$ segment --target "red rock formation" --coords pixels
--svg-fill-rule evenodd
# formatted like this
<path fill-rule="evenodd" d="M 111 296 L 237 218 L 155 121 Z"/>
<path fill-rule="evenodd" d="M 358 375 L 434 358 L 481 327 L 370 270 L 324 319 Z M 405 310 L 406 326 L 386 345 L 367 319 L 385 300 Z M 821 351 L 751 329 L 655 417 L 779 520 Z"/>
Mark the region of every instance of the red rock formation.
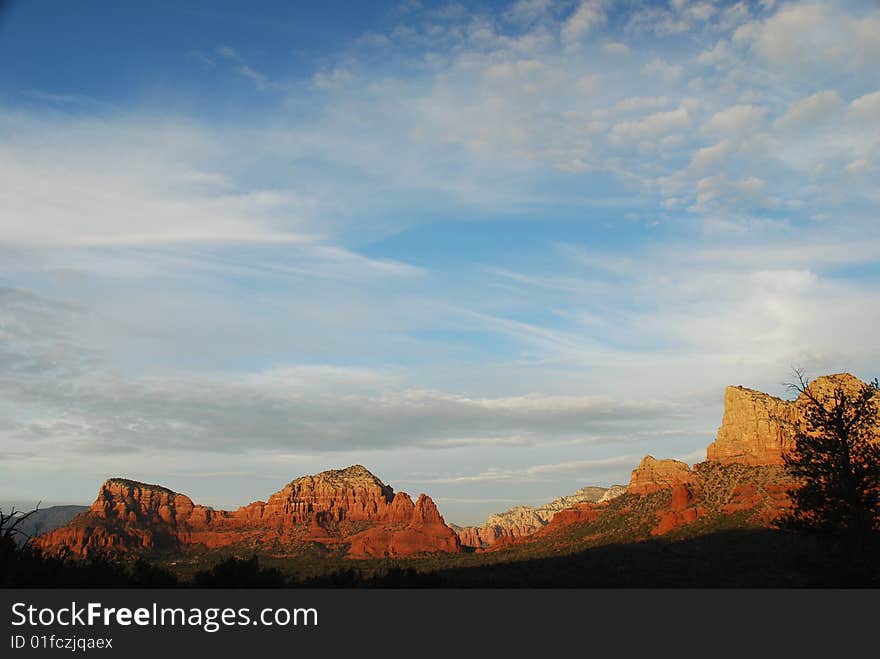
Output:
<path fill-rule="evenodd" d="M 662 535 L 694 521 L 704 513 L 705 509 L 696 504 L 697 498 L 691 486 L 685 484 L 673 485 L 669 504 L 661 513 L 657 524 L 651 531 L 651 535 Z"/>
<path fill-rule="evenodd" d="M 785 479 L 778 482 L 767 484 L 762 487 L 749 483 L 743 483 L 736 486 L 728 499 L 722 507 L 722 513 L 731 514 L 747 511 L 757 511 L 756 522 L 763 525 L 768 525 L 790 506 L 791 502 L 787 491 L 791 485 Z"/>
<path fill-rule="evenodd" d="M 791 449 L 796 431 L 805 429 L 805 411 L 810 403 L 806 394 L 802 394 L 794 401 L 787 401 L 743 387 L 728 387 L 725 393 L 724 417 L 716 439 L 707 449 L 707 470 L 713 465 L 743 465 L 758 468 L 782 465 L 785 452 Z M 699 493 L 693 492 L 697 473 L 689 471 L 686 465 L 669 461 L 656 461 L 648 455 L 634 472 L 627 492 L 633 494 L 647 494 L 672 487 L 670 503 L 660 512 L 652 534 L 660 535 L 692 522 L 705 513 L 705 507 L 699 504 Z M 783 471 L 778 469 L 770 476 L 763 474 L 758 478 L 748 470 L 738 473 L 741 482 L 734 482 L 719 509 L 722 514 L 752 513 L 754 523 L 769 524 L 791 504 L 786 491 L 793 485 Z M 817 378 L 808 386 L 808 392 L 820 401 L 829 400 L 839 387 L 853 395 L 865 385 L 852 375 L 844 373 Z M 880 427 L 876 434 L 880 442 Z"/>
<path fill-rule="evenodd" d="M 187 497 L 160 486 L 113 478 L 102 484 L 97 498 L 89 510 L 76 516 L 69 524 L 40 537 L 37 544 L 46 548 L 66 546 L 76 554 L 84 555 L 92 550 L 125 552 L 130 550 L 147 551 L 174 550 L 184 541 L 189 528 L 208 524 L 214 511 L 195 504 Z"/>
<path fill-rule="evenodd" d="M 212 548 L 234 545 L 245 541 L 283 552 L 296 551 L 313 542 L 328 548 L 348 544 L 351 556 L 404 556 L 435 551 L 460 551 L 460 543 L 453 530 L 447 526 L 431 499 L 422 494 L 415 504 L 406 493 L 396 493 L 359 464 L 343 470 L 332 470 L 294 480 L 264 502 L 258 501 L 233 511 L 219 511 L 196 505 L 187 497 L 163 487 L 121 479 L 109 479 L 101 488 L 97 499 L 88 511 L 77 516 L 66 526 L 38 538 L 37 544 L 53 552 L 65 547 L 76 554 L 83 555 L 94 549 L 130 553 L 149 551 L 176 551 L 201 545 Z"/>
<path fill-rule="evenodd" d="M 411 520 L 415 512 L 415 505 L 408 494 L 399 491 L 394 497 L 388 511 L 387 518 L 389 522 L 405 522 Z"/>
<path fill-rule="evenodd" d="M 804 394 L 790 402 L 741 387 L 729 387 L 726 392 L 724 418 L 716 440 L 707 450 L 708 460 L 690 469 L 686 464 L 672 460 L 659 460 L 646 456 L 633 472 L 625 497 L 613 505 L 579 504 L 556 513 L 552 521 L 536 533 L 519 537 L 499 537 L 486 551 L 498 551 L 533 542 L 567 543 L 601 542 L 604 537 L 631 542 L 645 533 L 655 536 L 667 534 L 712 515 L 708 528 L 729 524 L 728 516 L 737 515 L 737 523 L 749 526 L 770 526 L 791 504 L 787 493 L 793 484 L 782 465 L 784 452 L 790 449 L 795 431 L 803 426 L 808 400 Z M 817 378 L 809 387 L 809 393 L 821 401 L 829 399 L 839 387 L 852 394 L 865 385 L 852 375 L 839 374 Z M 481 540 L 480 528 L 472 539 L 467 528 L 458 531 L 465 542 Z M 579 525 L 588 527 L 578 533 L 564 532 L 566 527 Z M 659 495 L 645 501 L 642 497 L 668 492 L 668 500 Z"/>
<path fill-rule="evenodd" d="M 596 503 L 581 503 L 556 513 L 547 526 L 537 533 L 542 534 L 552 533 L 560 528 L 580 523 L 588 523 L 597 519 L 604 509 L 603 505 Z"/>
<path fill-rule="evenodd" d="M 783 452 L 790 447 L 794 427 L 799 416 L 793 403 L 756 391 L 741 387 L 727 387 L 724 400 L 724 416 L 716 440 L 707 449 L 707 459 L 723 463 L 736 463 L 753 465 L 766 464 L 781 464 Z"/>
<path fill-rule="evenodd" d="M 808 405 L 808 398 L 802 394 L 794 401 L 786 401 L 761 392 L 737 386 L 726 388 L 724 403 L 724 416 L 716 440 L 707 449 L 707 459 L 725 464 L 735 463 L 753 465 L 783 464 L 783 453 L 791 449 L 796 429 L 804 427 L 804 412 Z M 839 386 L 852 394 L 864 385 L 857 377 L 844 373 L 816 378 L 807 389 L 820 401 L 828 399 Z"/>
<path fill-rule="evenodd" d="M 693 474 L 687 464 L 669 459 L 657 460 L 651 456 L 646 456 L 632 473 L 630 483 L 626 490 L 628 494 L 644 495 L 671 488 L 677 485 L 687 484 L 693 481 Z"/>
<path fill-rule="evenodd" d="M 481 526 L 458 527 L 453 526 L 463 545 L 480 549 L 488 547 L 503 538 L 521 538 L 535 533 L 547 526 L 558 513 L 582 503 L 608 502 L 625 491 L 622 486 L 614 485 L 609 488 L 590 486 L 581 488 L 572 494 L 560 497 L 540 506 L 517 506 L 505 512 L 490 515 L 486 523 Z"/>
<path fill-rule="evenodd" d="M 408 525 L 402 528 L 394 524 L 377 527 L 358 534 L 350 538 L 349 557 L 384 557 L 407 556 L 438 551 L 451 552 L 461 552 L 461 544 L 458 537 L 452 529 L 446 525 L 435 504 L 427 495 L 421 494 L 414 506 Z"/>
<path fill-rule="evenodd" d="M 393 490 L 360 465 L 355 465 L 346 469 L 326 471 L 316 475 L 298 478 L 287 485 L 280 491 L 270 496 L 259 515 L 264 522 L 277 524 L 285 527 L 296 526 L 315 518 L 322 522 L 363 521 L 373 521 L 386 518 L 394 497 Z"/>
<path fill-rule="evenodd" d="M 474 526 L 462 527 L 454 525 L 452 527 L 460 539 L 461 545 L 478 548 L 488 546 L 495 542 L 499 536 L 494 529 L 483 526 Z"/>
<path fill-rule="evenodd" d="M 409 556 L 432 551 L 458 552 L 462 544 L 497 549 L 520 542 L 541 541 L 567 526 L 592 523 L 602 518 L 600 534 L 613 532 L 624 538 L 634 526 L 656 536 L 668 533 L 708 515 L 738 515 L 749 524 L 769 524 L 790 504 L 786 492 L 791 484 L 780 465 L 785 451 L 789 449 L 796 429 L 804 424 L 805 396 L 790 402 L 740 387 L 727 388 L 724 416 L 716 441 L 707 449 L 708 460 L 690 469 L 685 463 L 646 456 L 633 472 L 626 495 L 617 502 L 585 503 L 566 496 L 540 508 L 520 507 L 489 519 L 487 525 L 458 530 L 459 536 L 445 523 L 430 498 L 422 494 L 415 503 L 404 493 L 396 493 L 363 467 L 355 466 L 296 479 L 265 501 L 258 501 L 233 511 L 218 511 L 194 504 L 189 498 L 159 486 L 112 478 L 103 485 L 93 506 L 68 524 L 37 539 L 37 544 L 54 551 L 66 546 L 79 555 L 97 549 L 127 553 L 177 551 L 198 547 L 222 547 L 244 543 L 281 554 L 316 545 L 357 557 Z M 810 392 L 822 401 L 840 387 L 852 392 L 864 384 L 849 374 L 820 377 L 810 385 Z M 667 490 L 670 498 L 639 499 Z"/>

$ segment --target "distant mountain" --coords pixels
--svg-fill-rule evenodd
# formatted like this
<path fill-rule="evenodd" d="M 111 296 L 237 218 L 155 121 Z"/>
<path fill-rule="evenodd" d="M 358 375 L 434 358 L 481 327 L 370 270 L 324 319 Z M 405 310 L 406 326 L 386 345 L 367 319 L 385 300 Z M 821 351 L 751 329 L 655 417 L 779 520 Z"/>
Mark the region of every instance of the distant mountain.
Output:
<path fill-rule="evenodd" d="M 93 505 L 65 525 L 38 538 L 38 544 L 51 552 L 66 547 L 80 556 L 96 549 L 122 554 L 167 554 L 223 547 L 239 547 L 251 553 L 256 550 L 279 555 L 316 551 L 352 557 L 406 556 L 436 552 L 460 552 L 460 542 L 453 530 L 447 526 L 430 497 L 423 494 L 414 503 L 407 493 L 397 493 L 362 466 L 356 465 L 340 470 L 331 470 L 296 479 L 264 501 L 258 501 L 233 511 L 224 511 L 194 504 L 190 498 L 164 487 L 114 477 L 103 484 Z"/>
<path fill-rule="evenodd" d="M 480 526 L 461 527 L 452 525 L 463 545 L 478 548 L 488 547 L 501 538 L 512 539 L 531 535 L 545 526 L 551 521 L 556 513 L 581 503 L 607 501 L 625 492 L 624 486 L 615 485 L 609 488 L 590 486 L 581 488 L 572 494 L 559 497 L 548 503 L 540 506 L 518 506 L 501 513 L 490 515 L 486 523 Z"/>
<path fill-rule="evenodd" d="M 627 487 L 620 485 L 613 485 L 606 489 L 605 493 L 599 498 L 598 503 L 603 503 L 611 500 L 625 493 Z"/>
<path fill-rule="evenodd" d="M 60 505 L 37 509 L 34 513 L 29 515 L 15 527 L 22 532 L 15 535 L 16 541 L 20 544 L 24 543 L 28 537 L 32 537 L 49 532 L 63 526 L 69 522 L 78 514 L 88 510 L 88 506 L 74 505 Z M 30 511 L 22 511 L 22 516 Z"/>

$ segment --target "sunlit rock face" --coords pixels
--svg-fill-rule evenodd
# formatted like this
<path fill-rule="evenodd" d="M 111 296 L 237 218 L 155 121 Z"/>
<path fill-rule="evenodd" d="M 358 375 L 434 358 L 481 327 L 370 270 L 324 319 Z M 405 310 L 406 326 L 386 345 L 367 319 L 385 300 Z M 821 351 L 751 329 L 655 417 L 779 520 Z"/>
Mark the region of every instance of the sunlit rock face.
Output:
<path fill-rule="evenodd" d="M 407 493 L 396 493 L 361 465 L 355 465 L 341 470 L 332 470 L 296 479 L 264 501 L 257 501 L 233 511 L 221 511 L 194 504 L 190 498 L 163 487 L 119 478 L 108 479 L 101 487 L 97 498 L 88 511 L 77 516 L 67 525 L 37 538 L 37 545 L 51 551 L 69 551 L 77 555 L 85 555 L 94 549 L 133 554 L 228 546 L 244 543 L 283 552 L 293 552 L 314 545 L 346 551 L 352 557 L 408 556 L 425 553 L 461 551 L 458 536 L 446 524 L 430 497 L 423 495 L 414 503 Z"/>
<path fill-rule="evenodd" d="M 761 392 L 737 386 L 731 386 L 725 390 L 724 415 L 716 440 L 707 449 L 707 459 L 725 464 L 734 463 L 753 465 L 783 464 L 783 454 L 791 449 L 796 431 L 805 425 L 805 411 L 809 404 L 808 396 L 802 394 L 794 401 L 786 401 Z M 853 375 L 843 373 L 818 378 L 809 384 L 808 391 L 820 401 L 827 401 L 839 387 L 851 395 L 857 392 L 866 385 Z M 880 427 L 877 432 L 880 438 Z"/>
<path fill-rule="evenodd" d="M 490 515 L 485 524 L 479 526 L 455 527 L 463 545 L 478 548 L 488 547 L 501 539 L 515 539 L 533 534 L 545 527 L 560 512 L 582 503 L 593 503 L 601 501 L 609 501 L 624 492 L 624 487 L 616 485 L 609 488 L 588 486 L 582 488 L 570 495 L 559 497 L 548 503 L 540 506 L 518 506 L 505 512 Z"/>

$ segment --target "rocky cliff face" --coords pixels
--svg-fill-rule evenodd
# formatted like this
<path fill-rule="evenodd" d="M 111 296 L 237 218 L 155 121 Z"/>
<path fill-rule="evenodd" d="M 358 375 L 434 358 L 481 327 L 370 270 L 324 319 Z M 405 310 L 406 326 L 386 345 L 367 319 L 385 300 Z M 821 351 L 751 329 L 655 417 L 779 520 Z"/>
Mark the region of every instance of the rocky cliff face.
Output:
<path fill-rule="evenodd" d="M 421 494 L 413 506 L 408 496 L 404 495 L 412 511 L 408 520 L 399 520 L 403 524 L 393 525 L 380 525 L 360 533 L 350 538 L 349 556 L 365 558 L 406 556 L 439 551 L 453 553 L 461 551 L 461 544 L 457 535 L 445 522 L 432 500 L 426 494 Z"/>
<path fill-rule="evenodd" d="M 314 519 L 319 523 L 350 521 L 371 521 L 388 518 L 394 496 L 393 490 L 360 465 L 355 465 L 343 470 L 332 470 L 294 480 L 277 493 L 271 495 L 265 504 L 249 507 L 253 516 L 270 524 L 285 526 L 301 525 Z"/>
<path fill-rule="evenodd" d="M 804 417 L 808 402 L 804 394 L 794 401 L 786 401 L 758 391 L 738 386 L 726 388 L 723 420 L 716 439 L 707 449 L 707 462 L 692 469 L 683 462 L 646 456 L 632 473 L 628 487 L 613 486 L 597 497 L 602 488 L 585 488 L 571 497 L 562 497 L 544 507 L 521 506 L 490 517 L 483 526 L 455 528 L 464 546 L 497 549 L 533 535 L 537 540 L 567 525 L 589 522 L 602 514 L 602 509 L 594 504 L 609 502 L 623 493 L 639 497 L 668 492 L 669 503 L 652 523 L 652 534 L 664 534 L 695 521 L 711 509 L 702 499 L 713 495 L 702 490 L 705 472 L 726 479 L 724 487 L 729 496 L 717 508 L 723 515 L 753 511 L 759 523 L 768 523 L 788 504 L 786 491 L 790 485 L 781 467 L 784 453 L 791 448 L 796 429 L 804 427 Z M 865 384 L 848 373 L 819 377 L 809 385 L 809 392 L 819 400 L 827 400 L 839 387 L 851 394 Z M 714 466 L 739 465 L 753 467 L 757 470 L 715 470 Z M 728 482 L 733 473 L 742 482 Z M 720 489 L 712 484 L 711 490 L 716 493 Z"/>
<path fill-rule="evenodd" d="M 98 519 L 131 523 L 161 521 L 173 527 L 181 524 L 203 522 L 210 518 L 212 511 L 204 506 L 196 506 L 190 498 L 163 487 L 114 477 L 105 482 L 101 487 L 97 498 L 86 513 Z"/>
<path fill-rule="evenodd" d="M 92 550 L 110 550 L 122 553 L 177 551 L 188 548 L 229 546 L 241 543 L 256 544 L 275 552 L 295 552 L 306 547 L 318 545 L 326 549 L 347 549 L 349 556 L 406 556 L 437 551 L 460 552 L 460 543 L 453 530 L 447 526 L 432 500 L 424 494 L 414 503 L 406 493 L 396 493 L 362 466 L 356 465 L 346 469 L 329 471 L 296 479 L 268 498 L 232 511 L 219 511 L 195 504 L 187 497 L 160 486 L 113 478 L 103 484 L 93 505 L 65 526 L 39 537 L 36 543 L 52 552 L 65 548 L 82 556 Z"/>
<path fill-rule="evenodd" d="M 685 485 L 693 481 L 693 475 L 688 464 L 670 459 L 657 460 L 651 456 L 646 456 L 632 473 L 630 483 L 626 489 L 626 493 L 642 495 L 648 494 L 673 487 L 677 485 Z"/>
<path fill-rule="evenodd" d="M 559 497 L 548 503 L 538 507 L 526 506 L 519 506 L 502 513 L 490 515 L 485 524 L 481 526 L 455 527 L 462 544 L 466 546 L 485 548 L 503 539 L 513 539 L 531 535 L 549 524 L 556 514 L 582 503 L 594 503 L 601 500 L 608 501 L 624 492 L 622 486 L 612 486 L 611 488 L 593 487 L 584 487 L 570 495 Z"/>
<path fill-rule="evenodd" d="M 806 429 L 805 413 L 810 399 L 803 393 L 795 401 L 786 401 L 761 392 L 736 386 L 726 388 L 724 414 L 716 440 L 707 448 L 707 460 L 691 469 L 686 464 L 672 460 L 657 460 L 647 455 L 633 472 L 626 494 L 642 496 L 668 491 L 669 501 L 657 512 L 652 534 L 661 535 L 687 525 L 712 512 L 719 515 L 745 514 L 752 524 L 768 525 L 791 504 L 786 493 L 792 483 L 782 467 L 784 454 L 792 448 L 796 431 Z M 829 401 L 840 388 L 851 396 L 859 391 L 865 384 L 850 374 L 837 374 L 818 378 L 809 385 L 807 392 L 821 402 Z M 880 407 L 880 395 L 875 398 Z M 880 427 L 876 436 L 880 442 Z"/>
<path fill-rule="evenodd" d="M 735 463 L 755 465 L 764 464 L 781 464 L 783 452 L 790 447 L 799 415 L 795 404 L 757 391 L 737 386 L 730 386 L 725 391 L 723 419 L 716 440 L 707 447 L 707 459 L 723 463 Z"/>
<path fill-rule="evenodd" d="M 490 549 L 500 549 L 531 542 L 557 542 L 566 527 L 577 525 L 580 536 L 595 542 L 628 541 L 641 537 L 696 529 L 729 528 L 731 524 L 764 527 L 771 525 L 790 504 L 787 492 L 793 485 L 783 466 L 783 456 L 792 446 L 796 430 L 805 428 L 805 414 L 809 401 L 803 393 L 796 401 L 787 401 L 743 387 L 727 387 L 723 420 L 715 442 L 708 447 L 706 461 L 690 467 L 683 462 L 646 456 L 632 473 L 625 495 L 617 497 L 607 504 L 578 503 L 555 516 L 544 528 L 528 536 L 500 539 Z M 865 385 L 851 374 L 838 374 L 818 378 L 809 385 L 808 392 L 820 401 L 828 401 L 840 388 L 852 395 Z M 880 394 L 874 399 L 880 407 Z M 875 436 L 880 441 L 879 427 Z"/>
<path fill-rule="evenodd" d="M 753 465 L 783 464 L 783 454 L 791 448 L 796 429 L 804 427 L 804 413 L 809 401 L 803 393 L 794 401 L 786 401 L 758 391 L 737 386 L 726 388 L 723 420 L 716 439 L 707 449 L 707 459 L 725 464 L 735 463 Z M 844 373 L 816 378 L 807 389 L 819 400 L 827 400 L 838 387 L 849 393 L 855 392 L 864 384 L 854 376 Z"/>

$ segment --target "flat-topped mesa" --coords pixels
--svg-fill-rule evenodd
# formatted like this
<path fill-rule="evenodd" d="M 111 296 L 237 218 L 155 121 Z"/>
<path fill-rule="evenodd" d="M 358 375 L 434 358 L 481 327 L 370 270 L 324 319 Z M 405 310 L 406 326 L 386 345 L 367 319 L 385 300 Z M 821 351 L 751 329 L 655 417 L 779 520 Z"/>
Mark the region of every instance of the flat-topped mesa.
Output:
<path fill-rule="evenodd" d="M 738 386 L 730 386 L 725 391 L 723 420 L 716 439 L 707 449 L 707 460 L 725 464 L 736 463 L 755 466 L 783 464 L 783 455 L 792 448 L 796 431 L 805 425 L 805 412 L 810 403 L 807 395 L 801 394 L 796 401 L 788 401 L 757 391 Z M 821 401 L 827 401 L 839 387 L 849 394 L 857 393 L 865 384 L 853 375 L 842 373 L 817 378 L 808 386 L 808 392 Z"/>
<path fill-rule="evenodd" d="M 88 510 L 75 516 L 68 524 L 38 537 L 35 541 L 36 545 L 51 551 L 65 546 L 77 555 L 85 555 L 94 550 L 123 552 L 165 550 L 174 550 L 188 540 L 191 528 L 209 525 L 215 511 L 203 506 L 195 505 L 190 498 L 161 486 L 120 478 L 110 478 L 100 487 L 98 497 Z"/>
<path fill-rule="evenodd" d="M 167 524 L 176 525 L 180 523 L 202 523 L 207 521 L 212 511 L 204 506 L 196 506 L 190 498 L 162 486 L 140 482 L 122 478 L 110 478 L 100 487 L 98 496 L 87 512 L 98 518 L 107 519 L 114 519 L 130 523 L 158 518 Z"/>
<path fill-rule="evenodd" d="M 632 471 L 630 482 L 625 491 L 629 494 L 646 495 L 680 485 L 688 485 L 694 481 L 694 475 L 688 465 L 682 462 L 669 459 L 657 460 L 650 455 L 644 457 L 636 469 Z"/>

